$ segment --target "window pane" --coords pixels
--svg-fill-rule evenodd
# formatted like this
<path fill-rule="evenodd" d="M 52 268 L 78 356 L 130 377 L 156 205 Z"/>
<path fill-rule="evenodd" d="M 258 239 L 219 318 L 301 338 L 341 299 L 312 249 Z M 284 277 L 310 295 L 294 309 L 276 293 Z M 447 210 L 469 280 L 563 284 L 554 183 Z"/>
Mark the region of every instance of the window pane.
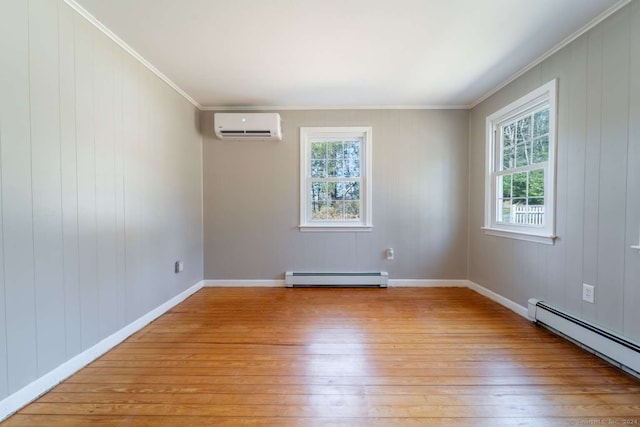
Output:
<path fill-rule="evenodd" d="M 337 220 L 338 220 L 342 219 L 343 215 L 342 216 L 343 206 L 343 202 L 339 201 L 331 201 L 328 206 L 327 215 L 328 219 Z"/>
<path fill-rule="evenodd" d="M 324 142 L 313 142 L 311 145 L 311 158 L 314 159 L 325 159 L 326 157 L 326 152 L 327 144 Z"/>
<path fill-rule="evenodd" d="M 344 177 L 360 177 L 360 161 L 356 159 L 349 159 L 344 161 Z"/>
<path fill-rule="evenodd" d="M 534 114 L 534 125 L 533 138 L 538 137 L 543 135 L 547 135 L 549 132 L 549 108 L 538 112 Z"/>
<path fill-rule="evenodd" d="M 312 160 L 311 163 L 311 177 L 314 178 L 325 178 L 327 175 L 326 164 L 326 160 Z"/>
<path fill-rule="evenodd" d="M 317 202 L 313 201 L 312 204 L 312 212 L 311 219 L 314 220 L 323 220 L 327 218 L 327 206 L 326 202 Z"/>
<path fill-rule="evenodd" d="M 516 126 L 516 144 L 524 143 L 531 140 L 531 116 L 527 116 L 517 121 Z"/>
<path fill-rule="evenodd" d="M 360 203 L 356 201 L 351 201 L 349 202 L 345 202 L 344 207 L 344 218 L 347 219 L 359 219 L 360 217 Z"/>
<path fill-rule="evenodd" d="M 339 141 L 341 142 L 329 142 L 327 151 L 328 155 L 327 157 L 330 159 L 343 159 L 344 157 L 343 146 L 343 142 Z"/>
<path fill-rule="evenodd" d="M 506 170 L 511 169 L 515 167 L 515 146 L 511 146 L 510 148 L 503 150 L 502 170 Z"/>
<path fill-rule="evenodd" d="M 536 196 L 544 196 L 544 170 L 539 169 L 529 172 L 528 195 L 529 197 Z"/>
<path fill-rule="evenodd" d="M 528 116 L 517 121 L 516 126 L 516 167 L 528 166 L 531 162 L 531 116 Z"/>
<path fill-rule="evenodd" d="M 327 187 L 328 200 L 330 201 L 337 200 L 341 198 L 338 193 L 339 190 L 338 187 L 340 183 L 330 182 L 331 183 L 326 183 Z"/>
<path fill-rule="evenodd" d="M 530 151 L 529 146 L 524 143 L 520 143 L 516 145 L 516 167 L 529 166 Z"/>
<path fill-rule="evenodd" d="M 359 159 L 360 157 L 360 141 L 355 140 L 357 141 L 351 141 L 345 142 L 344 147 L 344 151 L 345 159 Z"/>
<path fill-rule="evenodd" d="M 343 182 L 344 187 L 344 191 L 343 195 L 345 200 L 360 200 L 360 182 Z"/>
<path fill-rule="evenodd" d="M 329 160 L 327 163 L 327 177 L 345 177 L 345 162 L 342 160 Z"/>
<path fill-rule="evenodd" d="M 502 180 L 502 186 L 498 185 L 498 188 L 502 188 L 502 192 L 501 196 L 507 198 L 512 196 L 511 187 L 512 179 L 512 175 L 505 175 L 499 178 Z"/>
<path fill-rule="evenodd" d="M 509 124 L 508 126 L 504 126 L 502 129 L 503 141 L 503 148 L 507 149 L 513 146 L 515 142 L 515 129 L 516 129 L 514 124 Z"/>
<path fill-rule="evenodd" d="M 533 163 L 535 164 L 543 162 L 548 161 L 549 153 L 549 141 L 548 136 L 543 136 L 534 140 L 533 145 Z"/>
<path fill-rule="evenodd" d="M 502 146 L 501 150 L 502 160 L 502 170 L 513 168 L 515 165 L 515 161 L 514 157 L 515 153 L 515 124 L 511 124 L 502 128 Z"/>
<path fill-rule="evenodd" d="M 510 222 L 511 210 L 511 199 L 499 199 L 498 202 L 499 211 L 498 214 L 498 221 L 508 223 Z"/>
<path fill-rule="evenodd" d="M 523 172 L 521 173 L 517 173 L 512 175 L 513 179 L 512 188 L 512 197 L 520 197 L 524 198 L 527 197 L 527 172 Z"/>
<path fill-rule="evenodd" d="M 311 187 L 311 197 L 312 201 L 326 201 L 328 197 L 328 192 L 327 183 L 319 182 L 312 182 Z"/>

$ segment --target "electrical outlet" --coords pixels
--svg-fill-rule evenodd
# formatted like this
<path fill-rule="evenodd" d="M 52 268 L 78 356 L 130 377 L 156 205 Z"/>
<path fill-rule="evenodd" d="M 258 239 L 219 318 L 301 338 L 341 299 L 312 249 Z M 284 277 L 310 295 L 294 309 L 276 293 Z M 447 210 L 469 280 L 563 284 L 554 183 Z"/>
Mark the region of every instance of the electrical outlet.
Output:
<path fill-rule="evenodd" d="M 175 267 L 174 271 L 175 273 L 179 273 L 183 271 L 184 265 L 183 266 L 183 261 L 176 261 L 175 263 Z"/>
<path fill-rule="evenodd" d="M 394 253 L 394 249 L 392 248 L 388 248 L 385 253 L 386 259 L 389 260 L 394 260 L 395 255 Z"/>
<path fill-rule="evenodd" d="M 595 287 L 591 285 L 585 284 L 583 284 L 583 292 L 582 297 L 583 301 L 585 301 L 590 303 L 594 303 L 595 301 Z"/>

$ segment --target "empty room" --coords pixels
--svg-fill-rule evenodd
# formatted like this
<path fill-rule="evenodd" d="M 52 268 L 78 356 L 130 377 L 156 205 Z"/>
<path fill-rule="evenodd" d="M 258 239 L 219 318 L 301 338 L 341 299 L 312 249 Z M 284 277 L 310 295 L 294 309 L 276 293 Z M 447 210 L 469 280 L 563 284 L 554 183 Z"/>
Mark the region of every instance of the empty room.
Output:
<path fill-rule="evenodd" d="M 640 0 L 0 0 L 0 426 L 547 426 L 640 424 Z"/>

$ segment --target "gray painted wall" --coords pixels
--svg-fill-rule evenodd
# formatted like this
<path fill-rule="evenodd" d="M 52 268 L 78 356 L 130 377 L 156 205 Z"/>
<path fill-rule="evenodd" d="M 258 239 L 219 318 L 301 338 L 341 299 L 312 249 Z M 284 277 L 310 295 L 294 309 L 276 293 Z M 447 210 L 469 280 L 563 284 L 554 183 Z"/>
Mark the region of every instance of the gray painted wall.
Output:
<path fill-rule="evenodd" d="M 196 109 L 62 2 L 50 0 L 3 0 L 0 4 L 0 372 L 0 399 L 6 397 L 202 279 L 202 204 L 201 137 Z M 172 263 L 179 258 L 185 261 L 185 272 L 175 276 Z"/>
<path fill-rule="evenodd" d="M 473 109 L 470 114 L 470 214 L 469 279 L 525 306 L 530 297 L 540 298 L 593 322 L 636 340 L 640 339 L 640 252 L 629 247 L 638 243 L 640 218 L 640 2 L 635 1 Z M 549 246 L 484 235 L 480 228 L 483 224 L 485 153 L 485 117 L 554 77 L 559 78 L 559 111 L 557 181 L 557 243 Z M 596 304 L 582 303 L 582 283 L 595 285 Z"/>
<path fill-rule="evenodd" d="M 283 279 L 285 270 L 347 271 L 362 270 L 387 270 L 393 279 L 467 279 L 467 167 L 468 111 L 383 110 L 329 111 L 281 111 L 284 139 L 279 142 L 220 141 L 213 134 L 213 112 L 202 112 L 204 168 L 205 279 Z M 299 231 L 299 128 L 303 126 L 332 126 L 373 126 L 373 232 L 312 233 Z M 387 247 L 395 248 L 396 259 L 388 262 L 382 258 Z"/>

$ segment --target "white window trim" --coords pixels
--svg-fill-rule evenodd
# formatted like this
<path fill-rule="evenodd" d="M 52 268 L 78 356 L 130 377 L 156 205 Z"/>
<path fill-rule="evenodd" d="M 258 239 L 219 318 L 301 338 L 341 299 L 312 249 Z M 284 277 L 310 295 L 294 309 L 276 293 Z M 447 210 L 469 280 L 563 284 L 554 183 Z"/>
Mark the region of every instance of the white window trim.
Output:
<path fill-rule="evenodd" d="M 486 120 L 486 153 L 485 194 L 485 219 L 483 229 L 486 235 L 490 235 L 553 245 L 557 237 L 555 233 L 556 185 L 557 118 L 557 92 L 558 80 L 554 79 L 503 108 L 488 116 Z M 549 156 L 545 179 L 545 226 L 541 228 L 522 225 L 503 224 L 496 221 L 497 188 L 495 183 L 496 153 L 499 144 L 496 138 L 498 126 L 502 123 L 541 103 L 549 103 Z"/>
<path fill-rule="evenodd" d="M 306 232 L 367 232 L 373 229 L 372 218 L 372 127 L 300 127 L 300 219 L 299 230 Z M 361 217 L 359 221 L 340 221 L 312 222 L 308 219 L 310 206 L 309 199 L 309 184 L 311 179 L 310 148 L 309 139 L 315 137 L 354 137 L 363 138 L 363 143 L 361 151 L 364 163 L 361 167 Z"/>

